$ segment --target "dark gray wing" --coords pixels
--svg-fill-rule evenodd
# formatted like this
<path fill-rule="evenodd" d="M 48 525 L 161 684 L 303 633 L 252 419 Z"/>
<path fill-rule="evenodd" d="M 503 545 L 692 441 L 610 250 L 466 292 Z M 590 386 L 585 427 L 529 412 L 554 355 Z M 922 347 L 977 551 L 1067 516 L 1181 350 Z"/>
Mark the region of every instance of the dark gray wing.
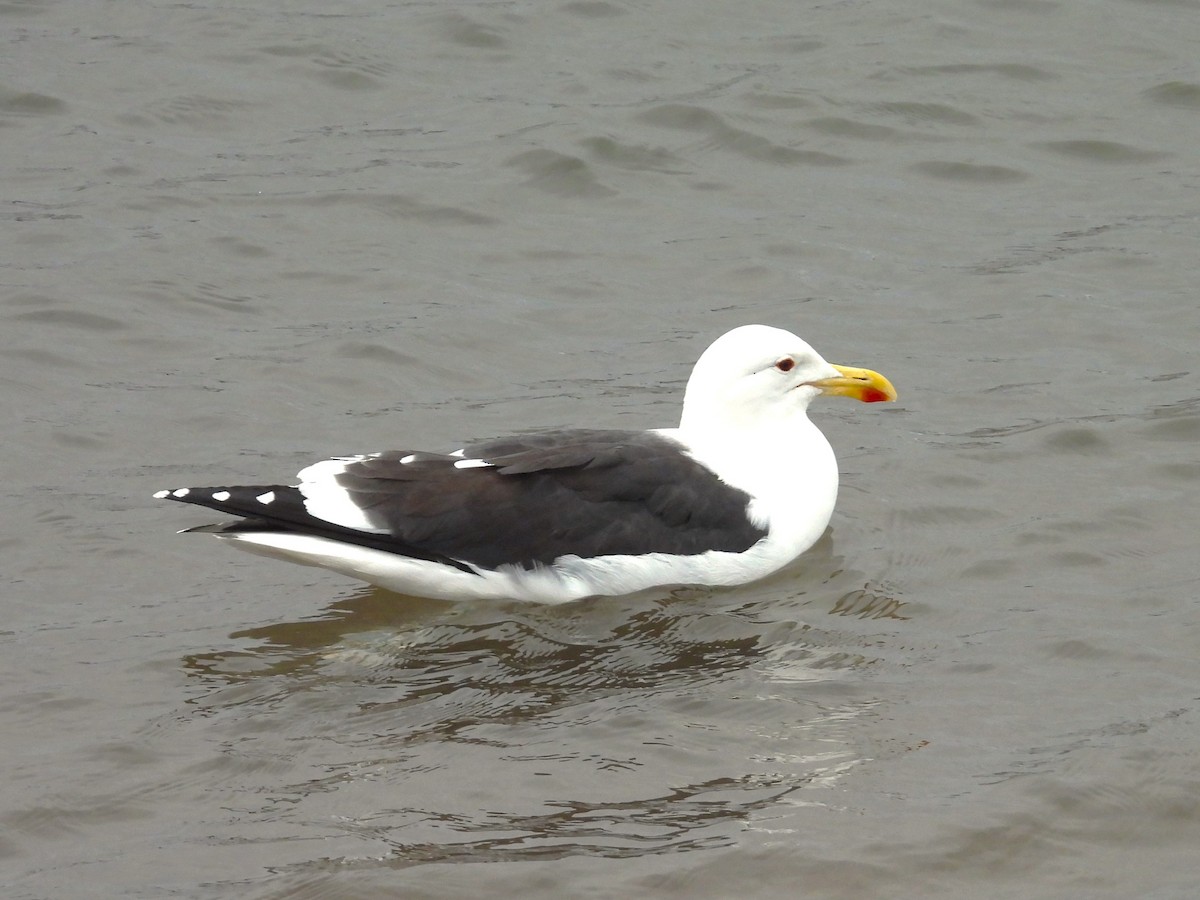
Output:
<path fill-rule="evenodd" d="M 767 534 L 747 519 L 749 495 L 720 481 L 715 474 L 686 455 L 677 443 L 650 432 L 574 430 L 545 433 L 482 443 L 464 449 L 463 456 L 394 451 L 351 460 L 332 478 L 348 500 L 363 512 L 372 532 L 344 526 L 311 515 L 300 491 L 294 486 L 273 485 L 194 488 L 158 495 L 244 517 L 244 521 L 204 528 L 223 532 L 284 531 L 309 534 L 470 570 L 463 563 L 490 570 L 509 563 L 529 569 L 567 555 L 585 557 L 652 553 L 691 555 L 711 550 L 743 552 Z"/>
<path fill-rule="evenodd" d="M 574 430 L 546 433 L 483 443 L 465 448 L 464 457 L 389 452 L 348 464 L 335 480 L 374 525 L 405 545 L 418 547 L 428 554 L 466 561 L 485 569 L 510 564 L 531 568 L 571 554 L 583 557 L 657 552 L 690 555 L 712 550 L 743 552 L 766 535 L 746 518 L 749 495 L 720 481 L 712 472 L 683 453 L 679 444 L 657 434 L 627 431 Z M 490 466 L 463 467 L 471 459 L 486 460 Z"/>

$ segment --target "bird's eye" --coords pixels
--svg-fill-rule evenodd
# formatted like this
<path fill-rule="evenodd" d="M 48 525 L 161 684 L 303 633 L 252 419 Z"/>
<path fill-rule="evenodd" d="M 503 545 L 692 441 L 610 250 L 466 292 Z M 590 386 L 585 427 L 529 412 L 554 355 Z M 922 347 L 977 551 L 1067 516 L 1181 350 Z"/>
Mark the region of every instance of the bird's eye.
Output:
<path fill-rule="evenodd" d="M 784 357 L 775 362 L 775 368 L 782 372 L 789 372 L 795 367 L 795 360 L 790 357 Z"/>

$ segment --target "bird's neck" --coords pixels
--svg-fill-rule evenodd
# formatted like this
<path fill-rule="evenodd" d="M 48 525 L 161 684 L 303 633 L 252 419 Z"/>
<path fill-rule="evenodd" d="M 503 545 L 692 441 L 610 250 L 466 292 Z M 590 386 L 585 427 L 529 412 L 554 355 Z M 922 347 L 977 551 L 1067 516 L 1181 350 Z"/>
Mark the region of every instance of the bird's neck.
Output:
<path fill-rule="evenodd" d="M 783 417 L 759 418 L 754 421 L 705 419 L 701 428 L 685 417 L 673 435 L 688 446 L 690 454 L 724 477 L 736 473 L 736 477 L 727 480 L 756 485 L 772 483 L 780 471 L 799 467 L 836 470 L 836 464 L 827 440 L 802 411 Z"/>
<path fill-rule="evenodd" d="M 685 444 L 691 456 L 714 472 L 726 483 L 745 491 L 754 499 L 749 512 L 758 523 L 779 530 L 781 539 L 799 544 L 816 540 L 831 515 L 836 498 L 838 485 L 837 461 L 830 445 L 821 431 L 801 412 L 786 417 L 741 427 L 712 427 L 710 419 L 701 429 L 688 428 L 685 420 L 679 429 L 664 432 Z"/>

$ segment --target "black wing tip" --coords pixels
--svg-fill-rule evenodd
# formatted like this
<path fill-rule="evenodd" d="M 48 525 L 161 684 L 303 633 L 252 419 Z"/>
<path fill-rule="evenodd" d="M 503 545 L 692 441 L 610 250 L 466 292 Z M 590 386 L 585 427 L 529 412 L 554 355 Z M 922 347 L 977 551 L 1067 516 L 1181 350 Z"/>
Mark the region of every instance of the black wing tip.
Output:
<path fill-rule="evenodd" d="M 273 485 L 259 485 L 195 487 L 161 490 L 152 494 L 155 499 L 162 499 L 201 506 L 224 514 L 250 518 L 260 515 L 264 518 L 286 521 L 297 517 L 295 508 L 303 503 L 296 488 L 277 484 Z"/>
<path fill-rule="evenodd" d="M 350 545 L 355 545 L 416 559 L 440 563 L 467 573 L 478 575 L 478 571 L 466 563 L 452 557 L 422 548 L 391 536 L 359 531 L 312 517 L 304 511 L 302 496 L 295 487 L 280 485 L 183 488 L 154 492 L 154 498 L 194 504 L 226 514 L 244 517 L 237 521 L 203 525 L 184 529 L 179 533 L 202 533 L 231 536 L 253 532 L 290 533 L 324 538 Z"/>

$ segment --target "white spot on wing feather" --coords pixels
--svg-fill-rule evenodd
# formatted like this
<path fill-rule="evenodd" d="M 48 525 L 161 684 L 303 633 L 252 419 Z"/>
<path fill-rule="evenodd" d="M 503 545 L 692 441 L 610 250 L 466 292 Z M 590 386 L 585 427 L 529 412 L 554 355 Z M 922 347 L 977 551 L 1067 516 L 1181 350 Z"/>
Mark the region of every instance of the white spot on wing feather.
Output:
<path fill-rule="evenodd" d="M 152 495 L 156 499 L 164 499 L 171 495 L 171 490 L 159 490 Z"/>
<path fill-rule="evenodd" d="M 229 500 L 231 495 L 229 491 L 221 490 L 222 491 L 217 491 L 212 494 L 212 499 L 219 502 L 223 502 Z"/>
<path fill-rule="evenodd" d="M 185 497 L 189 494 L 190 490 L 189 488 L 182 488 L 172 491 L 171 494 L 176 498 L 181 498 Z"/>
<path fill-rule="evenodd" d="M 256 500 L 264 505 L 272 503 L 276 498 L 275 491 L 269 491 L 255 497 Z"/>
<path fill-rule="evenodd" d="M 462 459 L 457 461 L 453 464 L 456 469 L 463 469 L 485 467 L 490 467 L 494 464 L 482 459 Z"/>

